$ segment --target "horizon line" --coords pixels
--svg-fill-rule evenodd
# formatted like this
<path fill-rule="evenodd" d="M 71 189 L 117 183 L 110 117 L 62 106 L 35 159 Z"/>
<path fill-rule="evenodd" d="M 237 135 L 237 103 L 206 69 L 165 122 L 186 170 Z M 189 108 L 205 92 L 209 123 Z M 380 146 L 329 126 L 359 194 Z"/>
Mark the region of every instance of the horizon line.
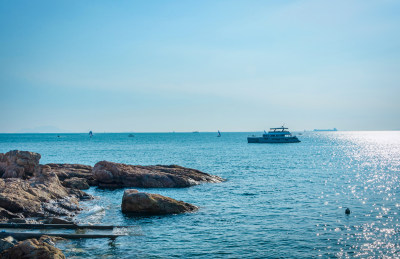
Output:
<path fill-rule="evenodd" d="M 135 133 L 139 134 L 146 133 L 201 133 L 218 133 L 218 129 L 217 131 L 136 131 L 138 132 L 132 131 L 93 131 L 92 130 L 93 134 L 130 134 Z M 0 132 L 0 134 L 88 134 L 88 132 Z M 365 131 L 400 131 L 400 129 L 395 129 L 373 130 L 345 130 L 329 131 L 331 130 L 323 131 L 314 131 L 314 129 L 312 130 L 292 130 L 292 132 L 347 132 L 356 131 L 360 132 Z M 223 131 L 219 130 L 220 132 L 231 133 L 240 133 L 259 132 L 263 132 L 263 130 L 253 131 Z"/>

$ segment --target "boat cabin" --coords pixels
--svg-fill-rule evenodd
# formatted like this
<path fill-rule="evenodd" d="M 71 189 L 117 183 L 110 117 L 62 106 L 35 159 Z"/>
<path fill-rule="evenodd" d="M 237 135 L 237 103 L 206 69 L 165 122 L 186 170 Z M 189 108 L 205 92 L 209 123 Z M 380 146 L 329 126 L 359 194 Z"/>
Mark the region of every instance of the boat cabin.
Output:
<path fill-rule="evenodd" d="M 270 128 L 270 131 L 267 133 L 263 134 L 263 137 L 290 137 L 292 136 L 290 132 L 289 133 L 288 128 L 286 128 L 282 126 L 283 127 L 275 128 Z"/>

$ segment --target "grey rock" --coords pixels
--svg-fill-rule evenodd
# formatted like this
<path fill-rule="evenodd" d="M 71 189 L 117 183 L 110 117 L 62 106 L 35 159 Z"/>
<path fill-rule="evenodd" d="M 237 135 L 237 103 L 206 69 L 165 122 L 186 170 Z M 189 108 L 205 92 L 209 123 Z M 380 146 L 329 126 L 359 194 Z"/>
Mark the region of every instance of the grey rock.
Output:
<path fill-rule="evenodd" d="M 96 164 L 93 169 L 93 174 L 95 179 L 100 187 L 110 187 L 114 188 L 129 187 L 156 188 L 166 188 L 187 187 L 197 185 L 203 183 L 216 183 L 224 181 L 222 178 L 199 171 L 194 169 L 173 165 L 168 166 L 162 165 L 148 166 L 130 165 L 105 161 L 101 161 Z"/>
<path fill-rule="evenodd" d="M 137 190 L 133 189 L 125 190 L 122 200 L 122 204 L 121 206 L 122 212 L 127 213 L 141 214 L 152 215 L 173 214 L 177 214 L 187 212 L 192 212 L 197 210 L 199 208 L 194 205 L 180 201 L 164 196 L 158 194 L 154 194 L 142 192 L 138 192 Z"/>

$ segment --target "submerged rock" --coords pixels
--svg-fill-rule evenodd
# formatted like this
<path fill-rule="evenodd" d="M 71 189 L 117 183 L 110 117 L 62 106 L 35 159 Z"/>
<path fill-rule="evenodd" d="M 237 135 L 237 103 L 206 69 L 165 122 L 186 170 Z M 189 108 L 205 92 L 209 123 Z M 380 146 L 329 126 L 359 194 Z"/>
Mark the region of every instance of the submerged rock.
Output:
<path fill-rule="evenodd" d="M 126 213 L 145 214 L 150 215 L 173 214 L 177 214 L 187 212 L 192 212 L 198 209 L 198 207 L 194 205 L 163 196 L 158 194 L 154 194 L 142 192 L 138 192 L 137 190 L 133 189 L 125 190 L 122 200 L 122 204 L 121 206 L 122 212 Z"/>
<path fill-rule="evenodd" d="M 29 239 L 19 242 L 14 246 L 4 251 L 0 254 L 0 258 L 6 259 L 25 258 L 29 258 L 52 259 L 64 259 L 65 257 L 61 250 L 57 248 L 50 244 L 51 239 L 42 238 L 38 240 L 36 239 Z"/>
<path fill-rule="evenodd" d="M 207 182 L 212 183 L 216 183 L 224 181 L 222 178 L 199 171 L 194 169 L 173 165 L 168 166 L 162 165 L 148 166 L 130 165 L 105 161 L 101 161 L 96 164 L 93 169 L 93 175 L 95 179 L 100 187 L 132 187 L 155 188 L 163 188 L 186 187 L 192 186 Z"/>

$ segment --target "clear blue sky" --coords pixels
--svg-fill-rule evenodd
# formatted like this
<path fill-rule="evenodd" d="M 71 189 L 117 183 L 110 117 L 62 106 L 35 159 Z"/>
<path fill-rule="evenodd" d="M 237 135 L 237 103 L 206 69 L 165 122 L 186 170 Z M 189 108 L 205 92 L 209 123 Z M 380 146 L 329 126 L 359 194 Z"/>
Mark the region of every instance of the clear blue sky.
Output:
<path fill-rule="evenodd" d="M 0 0 L 0 109 L 1 113 L 0 132 L 17 132 L 22 129 L 53 128 L 74 132 L 177 131 L 258 131 L 284 123 L 294 130 L 334 127 L 345 130 L 381 130 L 400 129 L 400 0 L 352 1 L 214 1 L 34 1 Z"/>

